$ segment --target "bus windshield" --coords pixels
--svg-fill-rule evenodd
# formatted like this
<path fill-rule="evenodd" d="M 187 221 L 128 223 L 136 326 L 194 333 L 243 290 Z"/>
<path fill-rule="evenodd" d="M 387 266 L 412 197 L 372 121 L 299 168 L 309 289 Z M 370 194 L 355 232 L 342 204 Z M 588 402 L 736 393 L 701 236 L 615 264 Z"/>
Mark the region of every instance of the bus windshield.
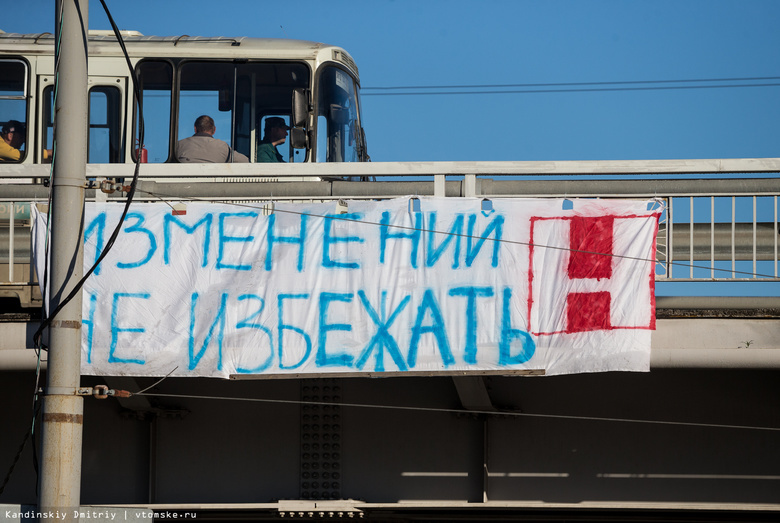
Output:
<path fill-rule="evenodd" d="M 319 78 L 317 90 L 317 133 L 316 156 L 318 162 L 356 162 L 365 160 L 365 146 L 358 116 L 358 90 L 354 78 L 344 70 L 335 66 L 330 66 L 323 69 Z"/>

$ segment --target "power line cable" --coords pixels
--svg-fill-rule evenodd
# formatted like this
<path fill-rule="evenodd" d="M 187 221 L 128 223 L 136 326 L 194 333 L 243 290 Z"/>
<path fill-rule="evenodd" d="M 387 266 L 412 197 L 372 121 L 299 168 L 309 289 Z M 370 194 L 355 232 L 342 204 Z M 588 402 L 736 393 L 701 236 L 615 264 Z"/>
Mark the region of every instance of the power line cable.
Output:
<path fill-rule="evenodd" d="M 33 390 L 32 407 L 32 417 L 28 434 L 20 447 L 16 458 L 8 473 L 5 484 L 9 481 L 16 462 L 24 449 L 28 437 L 33 438 L 32 453 L 32 462 L 35 475 L 35 492 L 37 497 L 39 493 L 39 468 L 38 445 L 35 441 L 36 433 L 36 424 L 42 405 L 39 389 L 42 368 L 41 364 L 43 347 L 40 338 L 35 342 L 36 360 L 35 385 Z M 55 75 L 51 107 L 57 107 L 57 103 L 60 84 L 59 80 L 60 74 L 60 53 L 63 23 L 63 14 L 64 4 L 60 3 L 56 19 L 60 21 L 55 39 Z M 47 219 L 45 233 L 44 259 L 49 260 L 49 229 L 52 206 L 53 190 L 49 189 L 47 200 Z M 45 318 L 47 314 L 46 296 L 48 295 L 49 279 L 49 265 L 46 261 L 43 272 L 42 285 L 43 302 L 41 306 L 41 317 Z M 53 188 L 54 169 L 56 164 L 57 152 L 56 132 L 53 132 L 51 162 L 48 179 L 50 188 Z M 57 117 L 56 110 L 52 116 L 52 127 L 56 130 Z"/>
<path fill-rule="evenodd" d="M 501 84 L 422 85 L 418 86 L 395 86 L 361 87 L 361 91 L 370 90 L 401 90 L 424 89 L 481 89 L 504 88 L 550 87 L 591 86 L 648 84 L 687 83 L 693 83 L 739 81 L 759 81 L 780 80 L 780 76 L 768 76 L 766 77 L 740 77 L 696 79 L 650 80 L 622 81 L 578 82 L 536 83 Z"/>
<path fill-rule="evenodd" d="M 485 415 L 507 417 L 518 417 L 588 421 L 614 422 L 710 428 L 749 430 L 780 432 L 780 427 L 771 427 L 674 421 L 633 419 L 622 418 L 531 413 L 512 411 L 469 410 L 445 408 L 371 404 L 330 402 L 311 402 L 299 400 L 288 400 L 215 396 L 138 392 L 130 395 L 169 398 L 211 400 L 301 405 L 333 406 L 355 408 L 410 411 L 414 412 Z"/>
<path fill-rule="evenodd" d="M 31 426 L 26 432 L 3 481 L 0 485 L 0 494 L 1 496 L 9 482 L 17 464 L 26 446 L 28 441 L 34 434 L 34 428 Z M 35 456 L 35 443 L 33 444 L 34 460 L 34 466 L 37 478 L 38 473 L 37 460 Z M 34 419 L 38 414 L 40 409 L 40 405 L 39 403 L 33 413 Z M 36 487 L 36 496 L 37 494 L 37 485 Z"/>
<path fill-rule="evenodd" d="M 742 84 L 720 85 L 685 86 L 658 86 L 636 87 L 615 87 L 556 89 L 532 89 L 510 90 L 483 90 L 461 91 L 426 91 L 362 93 L 362 96 L 419 96 L 442 95 L 475 95 L 498 94 L 524 94 L 557 93 L 596 92 L 635 91 L 685 90 L 698 89 L 737 88 L 756 87 L 775 87 L 780 86 L 780 83 L 765 83 L 761 84 Z"/>

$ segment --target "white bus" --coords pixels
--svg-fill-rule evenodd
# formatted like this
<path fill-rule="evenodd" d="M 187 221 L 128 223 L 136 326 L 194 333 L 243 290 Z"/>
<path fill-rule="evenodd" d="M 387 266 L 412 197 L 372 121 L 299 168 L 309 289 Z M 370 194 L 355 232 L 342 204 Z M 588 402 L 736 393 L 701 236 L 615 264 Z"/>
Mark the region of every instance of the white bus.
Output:
<path fill-rule="evenodd" d="M 358 67 L 348 53 L 339 47 L 314 42 L 280 39 L 175 36 L 171 37 L 145 36 L 135 31 L 120 32 L 139 81 L 145 126 L 144 144 L 138 144 L 138 108 L 127 63 L 113 31 L 89 31 L 89 108 L 88 163 L 102 164 L 135 162 L 137 150 L 148 163 L 176 163 L 176 141 L 192 135 L 195 118 L 206 113 L 216 121 L 216 136 L 255 162 L 266 118 L 282 117 L 290 128 L 290 136 L 279 149 L 286 163 L 368 161 L 360 111 Z M 26 143 L 17 164 L 44 164 L 52 147 L 55 86 L 55 38 L 50 34 L 19 34 L 0 32 L 0 125 L 21 121 L 26 127 Z"/>
<path fill-rule="evenodd" d="M 201 182 L 216 181 L 270 182 L 279 180 L 280 170 L 286 181 L 310 181 L 322 178 L 305 174 L 306 164 L 368 161 L 361 119 L 358 69 L 350 55 L 339 47 L 306 41 L 279 39 L 173 36 L 169 37 L 145 36 L 135 31 L 120 32 L 138 82 L 144 123 L 144 143 L 139 143 L 139 106 L 127 60 L 113 31 L 90 31 L 88 53 L 88 109 L 87 172 L 90 180 L 123 179 L 131 174 L 123 165 L 134 163 L 139 156 L 147 166 L 141 169 L 143 178 Z M 50 151 L 54 150 L 54 113 L 56 91 L 55 38 L 50 34 L 19 34 L 0 31 L 0 127 L 24 133 L 25 143 L 12 149 L 1 141 L 0 160 L 0 314 L 10 298 L 25 307 L 38 306 L 40 298 L 29 263 L 29 230 L 31 201 L 46 201 L 44 182 L 50 171 Z M 177 164 L 176 142 L 193 135 L 195 119 L 202 115 L 211 115 L 217 127 L 215 136 L 249 159 L 249 164 Z M 267 118 L 284 118 L 290 134 L 278 150 L 288 167 L 260 166 L 258 153 Z"/>

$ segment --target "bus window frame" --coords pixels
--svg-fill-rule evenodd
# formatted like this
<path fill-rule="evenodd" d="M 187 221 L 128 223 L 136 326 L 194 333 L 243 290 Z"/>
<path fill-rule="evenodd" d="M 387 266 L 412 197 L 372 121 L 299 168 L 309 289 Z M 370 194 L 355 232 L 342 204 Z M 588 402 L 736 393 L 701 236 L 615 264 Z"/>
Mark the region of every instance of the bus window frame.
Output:
<path fill-rule="evenodd" d="M 182 74 L 188 64 L 219 64 L 231 66 L 233 75 L 233 87 L 231 91 L 233 95 L 231 98 L 229 140 L 224 140 L 231 148 L 235 150 L 234 138 L 235 120 L 235 82 L 236 66 L 248 62 L 225 58 L 212 58 L 188 57 L 176 61 L 174 72 L 174 88 L 171 127 L 172 125 L 172 136 L 173 158 L 168 161 L 176 161 L 176 149 L 178 141 L 190 136 L 188 128 L 186 123 L 180 121 Z M 216 122 L 219 118 L 212 114 L 201 112 L 195 118 L 202 114 L 209 114 Z M 191 129 L 194 124 L 195 119 L 189 125 Z"/>
<path fill-rule="evenodd" d="M 307 74 L 306 88 L 315 92 L 318 78 L 324 68 L 335 66 L 346 73 L 357 89 L 356 103 L 358 114 L 357 121 L 360 122 L 359 84 L 352 73 L 335 62 L 327 62 L 315 70 L 312 64 L 306 60 L 290 59 L 249 59 L 186 57 L 177 58 L 167 57 L 154 57 L 140 59 L 134 66 L 139 77 L 143 64 L 153 62 L 167 64 L 171 71 L 171 81 L 168 129 L 168 156 L 165 161 L 153 163 L 176 163 L 176 147 L 183 129 L 184 137 L 190 136 L 186 123 L 180 122 L 182 72 L 188 63 L 212 63 L 238 67 L 249 64 L 293 64 L 305 67 Z M 252 106 L 251 110 L 254 115 L 251 132 L 255 136 L 251 140 L 250 163 L 256 163 L 255 158 L 257 144 L 262 138 L 262 129 L 257 118 L 260 107 L 257 103 L 257 94 L 252 88 Z M 132 112 L 132 127 L 128 131 L 132 141 L 130 152 L 133 161 L 136 162 L 136 143 L 138 139 L 138 101 L 134 95 L 130 104 Z M 313 142 L 305 152 L 304 158 L 297 163 L 316 162 L 315 146 Z M 231 142 L 235 141 L 236 114 L 235 99 L 231 110 Z M 310 116 L 307 120 L 305 128 L 308 133 L 318 125 Z M 292 86 L 291 90 L 290 113 L 285 114 L 290 121 L 292 113 Z M 292 159 L 294 152 L 290 147 L 290 155 Z"/>
<path fill-rule="evenodd" d="M 115 89 L 117 98 L 114 104 L 116 112 L 113 116 L 107 113 L 111 110 L 112 101 L 107 98 L 107 110 L 105 127 L 109 129 L 109 133 L 116 132 L 118 135 L 115 141 L 118 149 L 113 153 L 114 159 L 109 158 L 109 163 L 124 163 L 125 159 L 125 150 L 126 128 L 123 121 L 126 104 L 125 102 L 126 90 L 126 79 L 122 77 L 101 76 L 99 77 L 90 77 L 89 81 L 88 98 L 88 115 L 87 124 L 88 128 L 87 153 L 87 158 L 89 159 L 92 146 L 91 132 L 94 127 L 92 121 L 93 111 L 92 96 L 93 91 L 104 92 Z M 109 157 L 113 156 L 109 148 Z M 112 117 L 116 120 L 112 123 Z"/>
<path fill-rule="evenodd" d="M 54 144 L 54 130 L 53 125 L 55 78 L 55 75 L 37 75 L 38 87 L 38 106 L 36 122 L 36 139 L 41 146 L 36 148 L 41 152 L 36 156 L 35 163 L 43 163 L 43 149 L 53 150 Z M 51 130 L 51 141 L 48 134 Z M 49 119 L 45 118 L 48 116 L 52 117 Z"/>
<path fill-rule="evenodd" d="M 361 100 L 360 97 L 360 84 L 358 79 L 349 68 L 338 62 L 324 62 L 318 67 L 316 77 L 312 89 L 312 101 L 314 125 L 313 126 L 315 131 L 312 142 L 310 146 L 310 152 L 313 161 L 319 163 L 358 163 L 365 161 L 362 157 L 365 153 L 358 152 L 359 157 L 357 162 L 327 162 L 327 150 L 324 162 L 319 162 L 318 157 L 318 149 L 320 141 L 320 132 L 324 130 L 326 134 L 326 144 L 327 142 L 327 127 L 321 130 L 319 120 L 322 115 L 319 112 L 319 107 L 321 91 L 320 85 L 322 80 L 322 75 L 330 69 L 334 68 L 338 69 L 347 75 L 350 79 L 355 90 L 356 120 L 359 131 L 363 129 Z M 362 136 L 356 136 L 356 140 L 362 140 Z"/>
<path fill-rule="evenodd" d="M 29 144 L 32 142 L 31 137 L 35 131 L 36 126 L 32 124 L 30 116 L 31 108 L 31 99 L 30 95 L 31 89 L 31 80 L 32 68 L 29 61 L 25 58 L 21 56 L 3 56 L 0 60 L 0 62 L 16 62 L 21 64 L 24 68 L 23 81 L 23 89 L 21 95 L 0 95 L 1 99 L 10 101 L 17 100 L 21 101 L 24 105 L 22 113 L 24 115 L 22 123 L 24 123 L 26 130 L 24 148 L 18 161 L 10 161 L 2 163 L 24 163 L 29 158 L 35 157 L 29 154 L 30 150 L 35 148 Z M 11 116 L 2 115 L 2 123 L 15 118 Z"/>
<path fill-rule="evenodd" d="M 117 76 L 118 77 L 90 77 L 87 93 L 88 98 L 87 131 L 87 158 L 89 164 L 89 153 L 92 146 L 91 131 L 93 127 L 92 120 L 92 91 L 112 89 L 117 92 L 117 99 L 114 107 L 116 120 L 113 131 L 118 134 L 116 145 L 115 160 L 108 163 L 124 163 L 127 131 L 124 123 L 126 107 L 126 78 Z M 36 138 L 41 145 L 39 155 L 43 156 L 43 150 L 51 150 L 54 146 L 54 135 L 53 124 L 55 77 L 48 75 L 38 75 L 39 89 L 36 132 Z M 111 125 L 110 118 L 107 114 L 107 126 Z M 44 161 L 40 156 L 36 160 L 39 164 Z M 51 140 L 48 136 L 51 131 Z"/>
<path fill-rule="evenodd" d="M 177 78 L 178 60 L 165 57 L 155 57 L 151 58 L 144 58 L 135 63 L 134 68 L 136 77 L 140 79 L 139 69 L 144 63 L 155 62 L 166 63 L 171 69 L 170 105 L 168 119 L 168 155 L 164 161 L 155 163 L 171 163 L 175 157 L 175 133 L 176 131 L 174 123 L 178 117 L 176 94 L 178 91 Z M 130 158 L 133 163 L 137 162 L 137 153 L 139 138 L 138 134 L 139 126 L 139 120 L 138 101 L 134 91 L 130 109 L 132 112 L 132 127 L 129 134 L 131 142 L 129 148 Z M 147 118 L 144 116 L 144 127 L 147 128 Z M 143 85 L 139 85 L 138 88 L 143 95 Z"/>

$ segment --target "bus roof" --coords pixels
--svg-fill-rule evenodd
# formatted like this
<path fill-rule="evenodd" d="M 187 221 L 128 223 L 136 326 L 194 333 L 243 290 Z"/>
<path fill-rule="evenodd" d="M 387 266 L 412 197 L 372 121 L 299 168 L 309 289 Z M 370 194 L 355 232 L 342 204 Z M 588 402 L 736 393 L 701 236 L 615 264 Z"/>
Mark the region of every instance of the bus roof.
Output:
<path fill-rule="evenodd" d="M 231 58 L 306 60 L 327 61 L 331 60 L 342 63 L 358 77 L 358 69 L 352 57 L 340 47 L 312 41 L 272 38 L 236 37 L 209 37 L 184 35 L 176 36 L 146 36 L 137 31 L 119 31 L 131 58 L 164 57 Z M 29 34 L 9 33 L 0 30 L 0 51 L 22 54 L 44 55 L 53 53 L 54 37 L 51 33 L 33 33 Z M 112 30 L 89 30 L 90 56 L 120 56 L 122 51 Z"/>

